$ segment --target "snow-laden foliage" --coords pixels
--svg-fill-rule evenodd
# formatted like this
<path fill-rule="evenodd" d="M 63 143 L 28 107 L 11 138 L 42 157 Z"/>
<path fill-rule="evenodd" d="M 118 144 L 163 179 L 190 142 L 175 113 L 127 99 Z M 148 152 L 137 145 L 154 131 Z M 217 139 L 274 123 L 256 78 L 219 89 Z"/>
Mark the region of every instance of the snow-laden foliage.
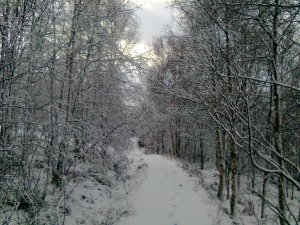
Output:
<path fill-rule="evenodd" d="M 134 13 L 135 6 L 131 2 L 124 0 L 34 0 L 14 0 L 10 1 L 0 1 L 0 30 L 1 34 L 0 49 L 0 224 L 63 224 L 68 185 L 77 174 L 76 167 L 84 162 L 92 174 L 97 173 L 97 180 L 107 186 L 112 185 L 105 174 L 116 172 L 116 177 L 123 173 L 120 150 L 127 147 L 127 141 L 132 135 L 131 123 L 136 114 L 127 103 L 125 95 L 132 95 L 130 76 L 135 69 L 136 60 L 130 56 L 128 48 L 136 42 L 136 31 L 137 25 Z M 115 150 L 114 154 L 109 154 L 112 146 Z"/>
<path fill-rule="evenodd" d="M 299 146 L 299 124 L 300 120 L 299 101 L 300 86 L 299 79 L 299 5 L 294 1 L 262 1 L 258 0 L 247 1 L 172 0 L 171 5 L 174 10 L 175 29 L 160 37 L 153 44 L 156 62 L 152 64 L 147 80 L 148 104 L 152 111 L 149 122 L 141 138 L 152 152 L 165 153 L 193 163 L 199 163 L 202 169 L 214 163 L 218 172 L 218 180 L 217 195 L 221 201 L 230 198 L 230 214 L 232 218 L 238 218 L 238 203 L 242 201 L 239 191 L 242 184 L 241 177 L 246 174 L 252 182 L 250 187 L 261 199 L 261 209 L 258 216 L 260 223 L 275 223 L 268 221 L 268 217 L 277 218 L 280 225 L 300 223 L 299 205 L 297 210 L 291 209 L 288 198 L 294 199 L 300 187 Z M 268 186 L 274 184 L 276 187 L 277 203 L 268 195 Z M 259 182 L 263 182 L 259 189 L 255 188 Z M 271 215 L 265 212 L 271 208 Z"/>

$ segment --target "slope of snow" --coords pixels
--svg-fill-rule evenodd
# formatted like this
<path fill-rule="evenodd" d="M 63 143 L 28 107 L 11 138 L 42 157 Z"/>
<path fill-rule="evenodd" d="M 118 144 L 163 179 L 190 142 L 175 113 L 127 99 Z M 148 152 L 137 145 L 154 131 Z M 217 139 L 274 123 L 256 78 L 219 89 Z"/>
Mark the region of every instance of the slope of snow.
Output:
<path fill-rule="evenodd" d="M 123 156 L 123 159 L 118 159 L 118 170 L 123 170 L 118 172 L 111 170 L 106 171 L 105 173 L 101 172 L 102 164 L 98 165 L 99 168 L 91 168 L 91 165 L 87 164 L 78 163 L 76 173 L 78 176 L 68 186 L 66 201 L 66 215 L 64 224 L 69 225 L 77 225 L 81 224 L 90 225 L 114 225 L 122 217 L 126 216 L 129 212 L 130 204 L 128 201 L 128 195 L 139 186 L 141 176 L 140 173 L 144 174 L 145 165 L 143 160 L 131 153 L 129 157 Z M 125 167 L 121 164 L 126 164 L 126 167 Z"/>
<path fill-rule="evenodd" d="M 148 155 L 136 153 L 136 157 L 140 157 L 145 161 L 148 166 L 145 179 L 143 183 L 139 189 L 129 197 L 129 202 L 133 203 L 130 211 L 130 215 L 126 218 L 122 218 L 117 225 L 215 225 L 219 224 L 223 225 L 232 223 L 228 216 L 223 211 L 221 205 L 209 198 L 207 191 L 199 185 L 199 179 L 190 176 L 178 166 L 176 161 L 156 155 Z"/>

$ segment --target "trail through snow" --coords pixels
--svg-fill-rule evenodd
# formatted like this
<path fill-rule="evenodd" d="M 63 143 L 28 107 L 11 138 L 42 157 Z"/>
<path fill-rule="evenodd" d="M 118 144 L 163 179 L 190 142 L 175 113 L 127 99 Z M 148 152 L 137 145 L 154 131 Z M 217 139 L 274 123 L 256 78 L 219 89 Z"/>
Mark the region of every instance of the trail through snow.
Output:
<path fill-rule="evenodd" d="M 227 215 L 225 215 L 218 205 L 218 203 L 209 198 L 209 195 L 206 190 L 199 185 L 199 179 L 190 176 L 178 166 L 178 163 L 174 160 L 168 159 L 158 155 L 146 155 L 142 153 L 135 153 L 136 157 L 141 157 L 148 166 L 143 183 L 137 191 L 131 193 L 128 200 L 132 205 L 131 214 L 126 218 L 121 219 L 118 224 L 121 225 L 203 225 L 232 224 Z M 219 221 L 221 217 L 223 221 Z"/>

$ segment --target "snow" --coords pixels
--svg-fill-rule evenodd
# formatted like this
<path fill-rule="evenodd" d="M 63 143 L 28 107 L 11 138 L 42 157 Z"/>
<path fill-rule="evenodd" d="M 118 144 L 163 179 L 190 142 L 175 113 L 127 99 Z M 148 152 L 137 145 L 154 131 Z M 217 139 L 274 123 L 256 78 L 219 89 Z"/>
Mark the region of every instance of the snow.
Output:
<path fill-rule="evenodd" d="M 191 176 L 180 167 L 177 161 L 157 155 L 145 155 L 138 147 L 133 147 L 134 150 L 128 154 L 128 167 L 121 177 L 116 176 L 112 170 L 105 179 L 109 179 L 109 186 L 103 176 L 101 179 L 104 183 L 99 181 L 95 175 L 91 176 L 91 171 L 86 172 L 89 165 L 82 164 L 78 165 L 76 173 L 77 177 L 71 182 L 67 191 L 65 225 L 72 225 L 82 224 L 91 225 L 96 225 L 100 224 L 107 225 L 213 225 L 217 224 L 224 225 L 233 224 L 226 213 L 224 213 L 223 208 L 219 202 L 212 199 L 206 190 L 200 185 L 199 178 Z"/>
<path fill-rule="evenodd" d="M 132 204 L 132 208 L 130 214 L 127 218 L 122 218 L 117 225 L 197 225 L 232 224 L 228 216 L 221 210 L 222 208 L 220 204 L 209 198 L 207 191 L 199 185 L 199 178 L 189 176 L 182 168 L 180 168 L 175 160 L 168 159 L 157 155 L 147 155 L 136 152 L 135 155 L 143 159 L 148 166 L 145 177 L 145 179 L 138 191 L 129 196 L 129 200 Z"/>
<path fill-rule="evenodd" d="M 96 179 L 89 177 L 81 177 L 75 182 L 69 186 L 70 193 L 68 195 L 67 208 L 67 215 L 65 219 L 65 224 L 68 225 L 86 224 L 89 225 L 106 224 L 107 221 L 111 221 L 118 220 L 118 218 L 125 214 L 128 207 L 126 204 L 127 203 L 125 198 L 126 194 L 124 189 L 122 186 L 122 182 L 118 182 L 113 174 L 110 174 L 110 179 L 111 185 L 105 185 L 96 178 Z"/>
<path fill-rule="evenodd" d="M 217 199 L 218 173 L 213 165 L 206 164 L 206 170 L 201 170 L 199 164 L 193 164 L 186 162 L 180 162 L 163 156 L 146 154 L 137 147 L 136 141 L 133 142 L 132 150 L 117 152 L 112 148 L 108 148 L 105 159 L 95 159 L 95 161 L 80 159 L 63 179 L 66 184 L 65 189 L 58 189 L 52 185 L 48 186 L 49 193 L 46 198 L 47 206 L 41 209 L 40 218 L 45 224 L 86 225 L 227 225 L 231 224 L 248 225 L 264 224 L 269 225 L 277 224 L 277 218 L 270 208 L 266 207 L 266 219 L 259 218 L 261 207 L 261 198 L 252 192 L 251 181 L 246 173 L 241 178 L 238 205 L 238 216 L 234 223 L 229 217 L 229 198 L 221 202 Z M 25 211 L 21 210 L 13 212 L 13 206 L 9 205 L 4 207 L 0 205 L 0 220 L 10 218 L 11 224 L 15 224 L 19 221 L 25 221 Z M 294 215 L 298 215 L 300 196 L 300 192 L 294 189 L 294 199 L 287 198 L 287 204 Z M 269 201 L 276 206 L 277 202 L 277 186 L 269 180 L 267 196 Z M 257 175 L 255 189 L 258 193 L 261 189 L 263 177 Z M 16 178 L 11 184 L 8 188 L 18 187 L 20 181 Z M 46 176 L 41 171 L 38 176 L 44 181 Z M 35 162 L 42 163 L 37 156 Z M 289 217 L 290 222 L 294 225 L 293 218 Z M 33 171 L 36 173 L 40 167 Z"/>
<path fill-rule="evenodd" d="M 118 161 L 125 161 L 126 168 L 120 167 L 123 173 L 111 171 L 108 173 L 95 173 L 96 169 L 88 172 L 89 165 L 81 165 L 77 172 L 78 176 L 70 186 L 67 197 L 65 225 L 72 225 L 82 224 L 91 225 L 202 225 L 227 225 L 238 224 L 253 225 L 262 222 L 256 215 L 259 215 L 259 205 L 261 201 L 259 197 L 250 192 L 246 192 L 248 183 L 242 178 L 242 183 L 239 203 L 238 206 L 239 215 L 234 223 L 229 216 L 229 200 L 225 200 L 221 202 L 216 198 L 218 174 L 215 169 L 203 170 L 199 171 L 191 165 L 188 166 L 177 161 L 163 156 L 146 154 L 134 146 L 124 159 Z M 266 224 L 276 224 L 273 217 L 267 217 Z M 297 200 L 289 201 L 289 205 L 293 208 L 298 209 L 296 205 Z"/>
<path fill-rule="evenodd" d="M 118 170 L 124 170 L 121 172 L 116 173 L 115 171 L 109 170 L 104 173 L 102 172 L 98 172 L 103 165 L 101 164 L 93 168 L 87 163 L 78 163 L 76 173 L 78 175 L 69 186 L 67 196 L 65 225 L 76 225 L 80 224 L 91 225 L 111 225 L 116 223 L 122 217 L 126 216 L 129 212 L 130 204 L 128 201 L 128 195 L 136 190 L 139 186 L 141 175 L 144 171 L 145 165 L 143 161 L 134 154 L 131 154 L 127 157 L 123 156 L 123 160 L 118 158 Z M 106 154 L 114 154 L 111 148 Z M 123 167 L 122 163 L 130 165 L 130 167 Z"/>

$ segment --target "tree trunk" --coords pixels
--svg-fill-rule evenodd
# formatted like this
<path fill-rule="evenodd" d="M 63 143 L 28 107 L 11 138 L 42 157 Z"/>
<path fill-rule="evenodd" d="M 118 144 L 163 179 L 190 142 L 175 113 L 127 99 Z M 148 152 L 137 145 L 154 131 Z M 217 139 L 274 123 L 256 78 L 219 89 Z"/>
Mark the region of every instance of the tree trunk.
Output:
<path fill-rule="evenodd" d="M 173 127 L 170 123 L 170 128 L 171 144 L 171 156 L 176 158 L 177 157 L 176 152 L 176 144 L 175 139 L 176 141 L 175 136 L 175 132 L 173 131 Z"/>
<path fill-rule="evenodd" d="M 284 169 L 283 152 L 282 146 L 283 146 L 282 140 L 281 123 L 281 112 L 279 86 L 275 83 L 273 85 L 274 107 L 274 136 L 275 150 L 279 153 L 278 162 L 282 170 Z M 272 42 L 273 40 L 272 47 L 272 79 L 274 82 L 279 82 L 278 65 L 278 50 L 279 46 L 278 41 L 278 31 L 279 9 L 279 0 L 275 0 L 275 5 L 273 17 L 273 35 Z M 284 181 L 284 177 L 281 172 L 278 176 L 278 201 L 280 213 L 280 217 L 279 217 L 281 225 L 286 225 L 285 218 L 285 204 Z"/>
<path fill-rule="evenodd" d="M 234 142 L 234 140 L 232 140 L 231 153 L 231 189 L 230 208 L 230 216 L 234 219 L 236 218 L 237 212 L 237 203 L 238 195 L 237 182 L 238 164 L 238 151 L 237 146 Z"/>
<path fill-rule="evenodd" d="M 217 167 L 219 174 L 219 178 L 218 193 L 218 197 L 220 200 L 224 200 L 224 193 L 225 175 L 225 168 L 224 155 L 222 143 L 221 139 L 221 135 L 219 129 L 220 128 L 216 128 L 215 139 L 216 137 L 216 157 Z"/>
<path fill-rule="evenodd" d="M 200 141 L 200 147 L 201 161 L 201 170 L 205 169 L 204 168 L 205 157 L 204 152 L 203 139 L 201 136 Z"/>
<path fill-rule="evenodd" d="M 161 133 L 161 150 L 163 153 L 165 148 L 164 139 L 164 130 L 162 130 Z"/>
<path fill-rule="evenodd" d="M 262 219 L 265 218 L 265 212 L 266 198 L 267 182 L 268 182 L 267 175 L 268 174 L 265 174 L 263 182 L 262 192 L 262 196 L 261 211 L 261 217 Z"/>

